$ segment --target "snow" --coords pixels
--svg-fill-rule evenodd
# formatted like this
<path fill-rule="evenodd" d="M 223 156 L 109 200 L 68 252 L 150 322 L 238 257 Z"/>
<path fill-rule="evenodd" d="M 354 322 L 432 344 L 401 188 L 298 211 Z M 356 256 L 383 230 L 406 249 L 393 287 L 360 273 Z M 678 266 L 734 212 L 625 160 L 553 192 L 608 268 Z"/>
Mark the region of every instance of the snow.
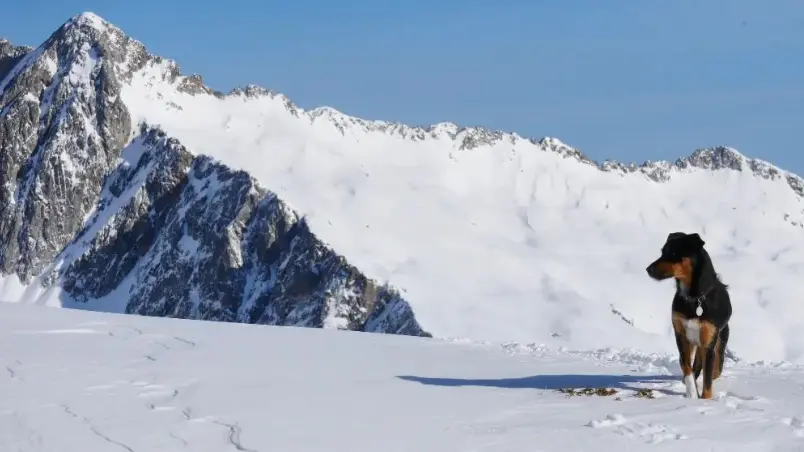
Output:
<path fill-rule="evenodd" d="M 99 31 L 103 31 L 109 27 L 109 24 L 102 18 L 96 14 L 90 11 L 86 11 L 72 18 L 72 22 L 77 25 L 83 26 L 87 26 Z"/>
<path fill-rule="evenodd" d="M 100 59 L 95 49 L 87 42 L 83 42 L 78 56 L 73 62 L 65 78 L 79 93 L 94 93 L 91 83 L 95 72 L 100 69 L 99 61 Z"/>
<path fill-rule="evenodd" d="M 115 181 L 107 180 L 101 194 L 100 202 L 104 207 L 99 210 L 95 209 L 86 216 L 84 223 L 85 231 L 78 240 L 72 243 L 56 258 L 54 262 L 46 272 L 66 267 L 73 261 L 88 251 L 92 245 L 91 241 L 103 230 L 114 226 L 113 219 L 122 208 L 131 202 L 133 198 L 141 195 L 147 176 L 156 162 L 152 161 L 134 175 L 126 190 L 117 197 L 110 190 L 110 184 Z M 145 150 L 145 146 L 141 139 L 133 141 L 122 150 L 119 164 L 121 169 L 132 171 L 137 168 L 138 163 Z"/>
<path fill-rule="evenodd" d="M 194 256 L 198 250 L 200 243 L 195 239 L 188 234 L 186 232 L 179 241 L 178 244 L 179 249 L 188 257 Z"/>
<path fill-rule="evenodd" d="M 439 337 L 466 337 L 474 340 L 536 342 L 582 350 L 598 347 L 628 348 L 638 344 L 645 352 L 676 353 L 668 314 L 673 285 L 654 283 L 643 270 L 656 256 L 669 231 L 700 232 L 723 280 L 730 285 L 734 305 L 732 351 L 745 360 L 804 362 L 804 315 L 796 296 L 804 267 L 804 241 L 797 223 L 804 219 L 801 201 L 782 176 L 768 181 L 747 171 L 672 170 L 669 182 L 655 183 L 640 172 L 606 171 L 546 149 L 566 147 L 557 139 L 547 139 L 544 146 L 509 133 L 490 145 L 462 151 L 460 145 L 477 131 L 459 131 L 455 124 L 441 124 L 428 131 L 353 118 L 328 107 L 305 113 L 281 95 L 231 95 L 225 98 L 179 92 L 163 76 L 172 64 L 170 60 L 147 64 L 124 88 L 120 96 L 132 112 L 132 121 L 159 124 L 196 154 L 207 154 L 235 168 L 245 170 L 305 215 L 315 233 L 370 277 L 403 288 L 422 327 Z M 183 108 L 165 107 L 170 102 Z"/>
<path fill-rule="evenodd" d="M 355 297 L 354 291 L 343 288 L 337 295 L 330 295 L 327 299 L 326 309 L 327 314 L 322 323 L 322 328 L 341 329 L 348 329 L 348 307 L 338 303 L 338 300 L 346 299 L 348 297 Z M 388 310 L 383 311 L 383 316 L 387 314 Z M 378 321 L 382 321 L 384 319 L 378 319 Z"/>
<path fill-rule="evenodd" d="M 714 400 L 686 399 L 677 367 L 645 355 L 599 357 L 592 354 L 572 354 L 544 348 L 508 349 L 496 346 L 387 335 L 303 328 L 259 326 L 110 314 L 3 303 L 0 307 L 0 390 L 4 398 L 0 413 L 0 450 L 49 451 L 300 451 L 347 450 L 354 451 L 482 451 L 585 450 L 647 450 L 777 451 L 800 450 L 804 436 L 802 368 L 795 366 L 774 368 L 728 364 L 724 376 L 715 382 Z M 609 396 L 566 395 L 557 389 L 612 388 L 619 392 Z M 652 388 L 654 399 L 636 397 L 637 389 Z"/>

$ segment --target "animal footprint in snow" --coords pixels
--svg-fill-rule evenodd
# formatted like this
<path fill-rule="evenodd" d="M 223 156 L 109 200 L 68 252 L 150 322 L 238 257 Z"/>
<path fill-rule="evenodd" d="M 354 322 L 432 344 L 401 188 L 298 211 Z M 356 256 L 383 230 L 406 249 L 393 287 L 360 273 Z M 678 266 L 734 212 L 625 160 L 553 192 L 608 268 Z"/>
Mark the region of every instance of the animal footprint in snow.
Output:
<path fill-rule="evenodd" d="M 673 429 L 665 425 L 657 424 L 642 424 L 636 423 L 632 426 L 626 425 L 620 427 L 624 430 L 650 444 L 657 444 L 667 440 L 677 440 L 686 439 L 686 436 L 675 432 Z"/>
<path fill-rule="evenodd" d="M 620 414 L 609 414 L 602 420 L 593 420 L 586 425 L 593 428 L 611 428 L 613 432 L 628 437 L 640 440 L 649 444 L 657 444 L 667 440 L 678 440 L 687 439 L 686 436 L 678 433 L 668 426 L 659 424 L 646 424 L 630 421 Z"/>
<path fill-rule="evenodd" d="M 753 406 L 752 402 L 760 402 L 764 399 L 754 396 L 743 396 L 728 392 L 720 393 L 718 400 L 722 400 L 727 407 L 736 411 L 750 411 L 761 412 L 765 409 Z"/>
<path fill-rule="evenodd" d="M 719 393 L 719 397 L 723 398 L 724 397 L 729 397 L 743 401 L 747 402 L 750 401 L 763 401 L 764 399 L 760 397 L 756 396 L 746 396 L 742 395 L 729 391 L 724 391 Z"/>
<path fill-rule="evenodd" d="M 781 419 L 782 423 L 791 427 L 794 428 L 794 434 L 798 437 L 804 437 L 804 420 L 800 417 L 795 416 L 791 418 L 785 418 Z"/>
<path fill-rule="evenodd" d="M 608 414 L 605 419 L 601 420 L 592 420 L 586 425 L 593 428 L 604 428 L 619 425 L 625 424 L 627 421 L 623 415 L 619 414 Z"/>

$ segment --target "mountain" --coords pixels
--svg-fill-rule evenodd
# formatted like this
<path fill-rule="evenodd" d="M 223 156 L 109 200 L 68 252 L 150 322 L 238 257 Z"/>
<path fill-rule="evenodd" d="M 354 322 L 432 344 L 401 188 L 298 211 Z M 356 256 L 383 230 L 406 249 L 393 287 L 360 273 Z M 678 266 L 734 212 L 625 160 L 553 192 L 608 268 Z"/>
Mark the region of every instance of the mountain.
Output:
<path fill-rule="evenodd" d="M 147 55 L 142 47 L 92 14 L 83 14 L 68 21 L 37 49 L 14 47 L 4 41 L 0 69 L 0 138 L 2 161 L 0 200 L 0 268 L 6 280 L 4 299 L 149 315 L 279 325 L 339 328 L 352 330 L 426 336 L 400 292 L 368 278 L 313 233 L 302 215 L 243 171 L 233 169 L 212 158 L 194 154 L 157 127 L 132 123 L 131 113 L 120 96 L 124 82 L 147 63 L 161 60 Z"/>
<path fill-rule="evenodd" d="M 0 270 L 5 276 L 1 298 L 105 311 L 312 326 L 338 325 L 342 328 L 504 342 L 525 342 L 578 349 L 635 348 L 654 353 L 676 353 L 668 315 L 673 286 L 652 282 L 644 273 L 670 231 L 700 232 L 718 271 L 731 288 L 735 309 L 730 343 L 735 360 L 804 361 L 804 327 L 796 297 L 804 255 L 803 179 L 729 147 L 703 148 L 673 162 L 596 162 L 555 138 L 528 139 L 516 134 L 444 123 L 421 127 L 355 118 L 327 106 L 305 111 L 281 94 L 252 85 L 223 94 L 208 88 L 199 75 L 182 75 L 176 62 L 150 54 L 143 45 L 96 15 L 87 12 L 71 19 L 35 50 L 3 44 L 0 60 L 0 135 L 3 186 L 0 192 Z"/>

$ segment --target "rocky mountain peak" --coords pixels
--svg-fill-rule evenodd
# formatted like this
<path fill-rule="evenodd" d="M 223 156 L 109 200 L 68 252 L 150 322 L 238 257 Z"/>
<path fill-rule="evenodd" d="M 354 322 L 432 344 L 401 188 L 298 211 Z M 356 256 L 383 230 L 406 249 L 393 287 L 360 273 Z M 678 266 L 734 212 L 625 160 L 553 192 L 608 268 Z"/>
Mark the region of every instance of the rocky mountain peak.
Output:
<path fill-rule="evenodd" d="M 311 231 L 304 218 L 243 171 L 235 171 L 208 157 L 197 156 L 159 128 L 141 122 L 135 129 L 128 106 L 122 101 L 121 90 L 132 74 L 149 64 L 161 66 L 163 80 L 192 95 L 215 95 L 198 76 L 181 77 L 176 63 L 148 54 L 142 45 L 93 13 L 83 13 L 68 20 L 37 48 L 16 47 L 4 40 L 0 45 L 0 276 L 14 276 L 32 292 L 47 298 L 32 301 L 70 307 L 209 320 L 346 329 L 397 334 L 428 335 L 418 323 L 407 301 L 396 290 L 369 279 Z M 250 86 L 242 93 L 249 97 L 269 96 L 269 92 Z"/>
<path fill-rule="evenodd" d="M 63 37 L 73 36 L 77 37 L 86 36 L 86 37 L 97 36 L 110 33 L 117 34 L 122 34 L 121 30 L 112 24 L 96 14 L 92 12 L 84 12 L 72 17 L 60 26 L 53 35 Z"/>

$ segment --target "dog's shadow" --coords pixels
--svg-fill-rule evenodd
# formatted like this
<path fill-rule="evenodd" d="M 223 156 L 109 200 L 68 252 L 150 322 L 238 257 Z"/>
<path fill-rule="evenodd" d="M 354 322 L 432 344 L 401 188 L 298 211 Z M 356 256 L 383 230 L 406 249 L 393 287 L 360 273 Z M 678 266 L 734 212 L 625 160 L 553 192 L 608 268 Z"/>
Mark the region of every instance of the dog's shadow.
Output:
<path fill-rule="evenodd" d="M 402 375 L 396 377 L 402 380 L 419 383 L 425 385 L 450 387 L 473 386 L 512 389 L 526 389 L 549 390 L 595 388 L 610 388 L 621 390 L 636 391 L 647 388 L 643 385 L 649 384 L 648 389 L 668 395 L 681 395 L 682 393 L 673 391 L 665 387 L 654 387 L 658 383 L 673 383 L 679 381 L 679 377 L 671 375 L 625 375 L 603 374 L 546 374 L 515 378 L 483 379 L 469 379 Z"/>

